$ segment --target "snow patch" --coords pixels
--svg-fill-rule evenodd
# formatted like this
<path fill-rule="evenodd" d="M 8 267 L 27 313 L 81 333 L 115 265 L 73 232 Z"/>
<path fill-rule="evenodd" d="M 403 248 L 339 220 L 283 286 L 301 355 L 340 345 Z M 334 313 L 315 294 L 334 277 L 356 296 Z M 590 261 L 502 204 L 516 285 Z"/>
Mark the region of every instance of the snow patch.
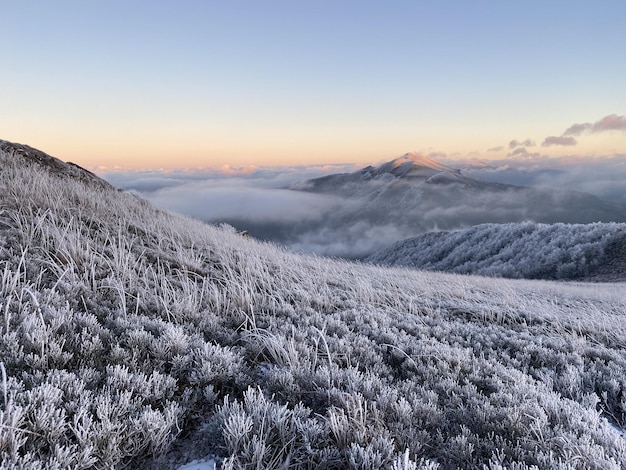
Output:
<path fill-rule="evenodd" d="M 177 470 L 216 470 L 216 462 L 212 459 L 205 459 L 203 460 L 195 460 L 178 468 Z"/>

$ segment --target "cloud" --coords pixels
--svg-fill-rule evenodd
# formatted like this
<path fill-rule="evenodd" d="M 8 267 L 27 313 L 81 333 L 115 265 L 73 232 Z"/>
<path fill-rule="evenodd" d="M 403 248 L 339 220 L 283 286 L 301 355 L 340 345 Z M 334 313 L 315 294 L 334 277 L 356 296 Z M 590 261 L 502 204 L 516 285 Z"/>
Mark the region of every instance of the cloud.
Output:
<path fill-rule="evenodd" d="M 432 159 L 445 159 L 447 156 L 447 154 L 443 152 L 432 152 L 427 155 L 427 156 Z"/>
<path fill-rule="evenodd" d="M 509 149 L 514 149 L 520 147 L 532 147 L 536 145 L 534 141 L 530 139 L 527 139 L 523 141 L 513 140 L 511 140 L 508 145 Z"/>
<path fill-rule="evenodd" d="M 117 188 L 135 191 L 142 194 L 153 192 L 162 189 L 189 185 L 190 183 L 203 181 L 209 183 L 222 186 L 227 185 L 274 189 L 287 187 L 295 182 L 335 173 L 349 172 L 361 167 L 354 164 L 327 164 L 323 165 L 301 165 L 281 167 L 231 167 L 227 165 L 217 168 L 162 170 L 97 171 L 99 175 Z"/>
<path fill-rule="evenodd" d="M 243 167 L 233 167 L 229 164 L 225 164 L 219 167 L 219 171 L 225 174 L 232 175 L 239 175 L 252 174 L 260 168 L 254 165 L 250 165 Z"/>
<path fill-rule="evenodd" d="M 542 147 L 546 147 L 554 145 L 569 146 L 573 146 L 577 144 L 577 140 L 572 136 L 565 135 L 563 136 L 552 136 L 546 137 L 544 141 L 541 145 Z"/>
<path fill-rule="evenodd" d="M 621 116 L 614 114 L 605 117 L 594 123 L 584 123 L 574 124 L 564 131 L 563 136 L 578 136 L 586 132 L 593 133 L 597 133 L 609 131 L 622 131 L 626 132 L 626 116 Z"/>
<path fill-rule="evenodd" d="M 409 238 L 414 232 L 405 230 L 393 223 L 385 224 L 374 224 L 366 220 L 359 220 L 341 227 L 336 227 L 329 224 L 320 224 L 309 231 L 305 231 L 291 241 L 289 245 L 294 251 L 300 252 L 321 254 L 325 256 L 351 258 L 361 258 L 373 252 L 386 247 L 399 240 Z"/>
<path fill-rule="evenodd" d="M 562 136 L 579 136 L 584 132 L 586 131 L 592 127 L 592 123 L 585 123 L 581 124 L 575 124 L 571 126 L 567 129 L 565 131 Z"/>
<path fill-rule="evenodd" d="M 593 124 L 591 131 L 595 133 L 596 132 L 600 132 L 616 130 L 621 131 L 626 131 L 626 116 L 619 116 L 615 114 L 606 116 L 599 121 Z"/>
<path fill-rule="evenodd" d="M 323 213 L 333 209 L 337 202 L 337 198 L 318 194 L 290 191 L 279 189 L 256 188 L 243 185 L 214 185 L 202 182 L 171 188 L 164 188 L 150 194 L 147 198 L 156 205 L 163 208 L 188 215 L 209 222 L 218 222 L 233 219 L 247 220 L 253 222 L 299 222 L 319 219 Z"/>
<path fill-rule="evenodd" d="M 242 223 L 237 228 L 248 229 L 247 224 L 261 226 L 268 232 L 276 228 L 293 227 L 320 223 L 319 219 L 337 206 L 340 198 L 319 194 L 284 190 L 296 182 L 331 174 L 354 171 L 358 165 L 350 164 L 294 166 L 288 167 L 234 168 L 227 166 L 218 168 L 198 169 L 123 171 L 100 172 L 100 176 L 118 188 L 132 192 L 150 201 L 158 207 L 191 216 L 206 222 Z"/>
<path fill-rule="evenodd" d="M 626 116 L 612 114 L 605 117 L 594 123 L 580 123 L 574 124 L 567 128 L 561 136 L 549 136 L 545 138 L 541 145 L 542 147 L 557 146 L 575 146 L 578 142 L 574 136 L 579 136 L 586 133 L 597 133 L 611 131 L 621 131 L 626 132 Z M 540 155 L 536 153 L 530 153 L 525 149 L 536 146 L 536 142 L 531 139 L 521 140 L 513 139 L 507 144 L 510 151 L 507 155 L 509 157 L 518 157 L 527 158 Z M 504 150 L 503 146 L 499 146 L 488 149 L 487 152 L 496 152 Z"/>
<path fill-rule="evenodd" d="M 484 167 L 470 166 L 464 161 L 447 162 L 453 166 L 462 169 L 463 173 L 482 180 L 523 186 L 546 187 L 554 189 L 568 189 L 585 192 L 596 196 L 610 203 L 616 204 L 626 208 L 626 155 L 617 155 L 604 157 L 586 156 L 570 156 L 558 157 L 532 156 L 522 159 L 512 159 L 490 160 Z"/>
<path fill-rule="evenodd" d="M 527 147 L 519 147 L 507 154 L 508 157 L 525 158 L 523 159 L 539 156 L 540 154 L 534 152 L 530 152 L 525 148 Z"/>

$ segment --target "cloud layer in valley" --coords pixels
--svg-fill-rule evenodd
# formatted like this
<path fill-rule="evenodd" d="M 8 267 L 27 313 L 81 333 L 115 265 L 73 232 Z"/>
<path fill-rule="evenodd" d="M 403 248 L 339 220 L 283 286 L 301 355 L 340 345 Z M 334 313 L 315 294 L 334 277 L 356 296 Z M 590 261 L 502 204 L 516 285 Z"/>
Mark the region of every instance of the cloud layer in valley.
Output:
<path fill-rule="evenodd" d="M 163 171 L 116 171 L 100 173 L 104 178 L 116 187 L 133 192 L 149 200 L 159 207 L 188 215 L 204 221 L 242 220 L 256 224 L 262 222 L 300 223 L 317 219 L 325 212 L 332 209 L 337 203 L 336 197 L 283 190 L 296 182 L 329 174 L 355 170 L 354 165 L 318 165 L 308 166 L 253 168 L 234 168 L 228 167 L 213 169 Z"/>
<path fill-rule="evenodd" d="M 480 165 L 472 164 L 465 161 L 448 162 L 449 164 L 463 169 L 464 173 L 484 180 L 524 186 L 543 187 L 557 189 L 568 189 L 590 193 L 608 202 L 626 207 L 626 154 L 607 157 L 575 156 L 549 158 L 538 154 L 524 156 L 525 158 L 509 158 L 484 162 Z"/>

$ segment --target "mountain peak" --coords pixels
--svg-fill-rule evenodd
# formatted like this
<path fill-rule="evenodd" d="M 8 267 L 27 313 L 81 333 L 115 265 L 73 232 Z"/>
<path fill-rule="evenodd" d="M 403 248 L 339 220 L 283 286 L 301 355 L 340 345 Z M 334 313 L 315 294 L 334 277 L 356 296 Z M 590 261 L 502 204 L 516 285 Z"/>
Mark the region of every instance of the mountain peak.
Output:
<path fill-rule="evenodd" d="M 396 167 L 397 166 L 410 162 L 411 162 L 413 166 L 419 166 L 426 167 L 443 171 L 454 171 L 453 169 L 434 160 L 430 158 L 425 156 L 412 153 L 407 153 L 402 156 L 392 161 Z"/>
<path fill-rule="evenodd" d="M 397 176 L 430 176 L 441 171 L 450 172 L 457 171 L 434 160 L 428 157 L 412 153 L 408 153 L 391 161 L 384 163 L 377 168 L 381 173 L 391 173 Z"/>

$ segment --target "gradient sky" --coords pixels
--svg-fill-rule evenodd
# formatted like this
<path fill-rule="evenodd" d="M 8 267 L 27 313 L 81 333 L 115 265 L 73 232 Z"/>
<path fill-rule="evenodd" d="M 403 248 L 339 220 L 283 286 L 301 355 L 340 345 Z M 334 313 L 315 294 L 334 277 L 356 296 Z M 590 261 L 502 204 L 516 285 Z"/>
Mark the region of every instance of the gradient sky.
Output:
<path fill-rule="evenodd" d="M 0 97 L 0 139 L 27 144 L 87 167 L 162 168 L 231 165 L 276 165 L 342 162 L 378 162 L 411 151 L 461 157 L 499 158 L 516 149 L 549 155 L 609 155 L 626 152 L 626 129 L 594 131 L 593 125 L 609 115 L 626 115 L 626 0 L 460 1 L 368 1 L 360 0 L 272 1 L 56 0 L 36 1 L 2 2 Z M 566 128 L 588 122 L 587 131 L 575 135 L 576 145 L 562 145 Z M 548 136 L 559 137 L 554 145 L 542 146 Z M 529 145 L 508 145 L 513 139 Z"/>

